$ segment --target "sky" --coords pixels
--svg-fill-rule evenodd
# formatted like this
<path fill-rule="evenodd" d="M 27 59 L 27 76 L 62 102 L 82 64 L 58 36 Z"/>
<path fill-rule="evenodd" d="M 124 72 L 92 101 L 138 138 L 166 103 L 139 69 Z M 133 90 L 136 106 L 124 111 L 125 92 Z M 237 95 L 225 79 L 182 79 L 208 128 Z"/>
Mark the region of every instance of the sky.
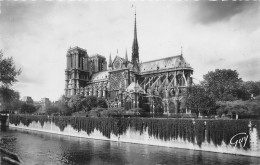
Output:
<path fill-rule="evenodd" d="M 0 1 L 0 45 L 5 57 L 13 57 L 17 68 L 21 68 L 22 72 L 13 88 L 20 92 L 21 97 L 30 96 L 36 101 L 46 97 L 53 101 L 57 100 L 64 93 L 65 81 L 66 53 L 70 47 L 78 46 L 87 50 L 89 55 L 100 54 L 108 58 L 110 53 L 114 59 L 118 51 L 119 56 L 124 57 L 126 50 L 130 57 L 134 31 L 134 4 L 137 14 L 137 31 L 139 47 L 139 57 L 142 62 L 166 57 L 180 55 L 182 46 L 183 56 L 194 69 L 194 81 L 199 82 L 205 74 L 216 69 L 229 69 L 236 70 L 244 81 L 260 81 L 260 1 L 227 1 L 223 2 L 195 1 L 111 1 L 107 1 Z"/>

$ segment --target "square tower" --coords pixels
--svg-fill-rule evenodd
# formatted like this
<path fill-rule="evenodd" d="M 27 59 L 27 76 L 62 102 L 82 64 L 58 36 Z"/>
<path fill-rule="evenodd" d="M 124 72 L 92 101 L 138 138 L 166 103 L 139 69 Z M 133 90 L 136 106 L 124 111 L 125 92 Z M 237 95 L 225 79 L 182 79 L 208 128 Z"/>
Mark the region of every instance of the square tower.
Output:
<path fill-rule="evenodd" d="M 90 77 L 89 69 L 90 65 L 89 67 L 88 57 L 89 58 L 86 50 L 78 47 L 77 46 L 69 49 L 68 48 L 67 55 L 67 67 L 65 71 L 65 96 L 68 97 L 75 95 L 77 89 L 82 88 L 86 86 L 88 82 Z"/>

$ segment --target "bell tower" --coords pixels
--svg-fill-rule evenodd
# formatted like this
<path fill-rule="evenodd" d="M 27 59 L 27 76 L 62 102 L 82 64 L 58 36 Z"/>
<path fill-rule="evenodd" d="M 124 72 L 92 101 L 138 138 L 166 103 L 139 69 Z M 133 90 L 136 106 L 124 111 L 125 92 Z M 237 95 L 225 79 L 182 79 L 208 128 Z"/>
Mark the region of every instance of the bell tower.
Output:
<path fill-rule="evenodd" d="M 86 86 L 89 80 L 89 65 L 88 58 L 89 58 L 86 50 L 78 47 L 74 47 L 67 50 L 67 66 L 65 72 L 65 95 L 66 97 L 70 97 L 74 95 L 76 95 L 76 90 L 78 89 Z"/>

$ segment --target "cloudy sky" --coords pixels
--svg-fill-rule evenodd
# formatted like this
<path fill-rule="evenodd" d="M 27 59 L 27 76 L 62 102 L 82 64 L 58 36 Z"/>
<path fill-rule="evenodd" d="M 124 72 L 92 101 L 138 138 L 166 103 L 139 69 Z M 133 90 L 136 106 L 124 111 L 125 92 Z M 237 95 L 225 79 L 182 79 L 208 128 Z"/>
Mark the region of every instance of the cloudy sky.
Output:
<path fill-rule="evenodd" d="M 86 49 L 89 55 L 97 53 L 109 57 L 110 52 L 114 58 L 118 50 L 120 56 L 124 57 L 125 51 L 130 55 L 133 37 L 134 23 L 134 8 L 131 8 L 132 4 L 136 5 L 137 11 L 137 25 L 140 56 L 140 61 L 146 61 L 171 56 L 179 55 L 182 45 L 184 58 L 193 66 L 195 81 L 202 80 L 203 75 L 218 68 L 223 68 L 237 70 L 241 78 L 246 81 L 251 80 L 256 81 L 260 80 L 260 2 L 213 2 L 203 1 L 197 2 L 167 1 L 163 2 L 151 1 L 125 1 L 121 2 L 115 1 L 83 1 L 79 2 L 71 1 L 61 2 L 31 1 L 13 2 L 1 2 L 0 27 L 0 47 L 3 51 L 5 56 L 12 56 L 17 66 L 23 70 L 14 87 L 23 96 L 31 96 L 35 100 L 45 97 L 56 100 L 64 93 L 65 77 L 66 51 L 71 46 L 78 46 Z"/>

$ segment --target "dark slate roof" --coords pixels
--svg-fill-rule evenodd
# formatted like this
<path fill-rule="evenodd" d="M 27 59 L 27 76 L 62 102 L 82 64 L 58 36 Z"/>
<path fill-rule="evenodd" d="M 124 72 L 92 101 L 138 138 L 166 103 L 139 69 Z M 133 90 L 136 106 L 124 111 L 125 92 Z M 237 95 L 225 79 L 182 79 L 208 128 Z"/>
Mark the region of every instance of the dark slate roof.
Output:
<path fill-rule="evenodd" d="M 188 64 L 185 60 L 182 55 L 177 55 L 179 56 L 174 56 L 161 59 L 154 60 L 141 63 L 140 66 L 140 72 L 142 73 L 154 71 L 158 71 L 168 69 L 185 68 L 191 68 L 190 64 Z"/>
<path fill-rule="evenodd" d="M 126 89 L 127 92 L 132 92 L 145 93 L 145 92 L 141 86 L 137 83 L 136 82 L 132 82 Z"/>
<path fill-rule="evenodd" d="M 103 72 L 98 72 L 93 74 L 91 78 L 91 82 L 95 82 L 108 80 L 108 71 L 101 71 Z"/>

